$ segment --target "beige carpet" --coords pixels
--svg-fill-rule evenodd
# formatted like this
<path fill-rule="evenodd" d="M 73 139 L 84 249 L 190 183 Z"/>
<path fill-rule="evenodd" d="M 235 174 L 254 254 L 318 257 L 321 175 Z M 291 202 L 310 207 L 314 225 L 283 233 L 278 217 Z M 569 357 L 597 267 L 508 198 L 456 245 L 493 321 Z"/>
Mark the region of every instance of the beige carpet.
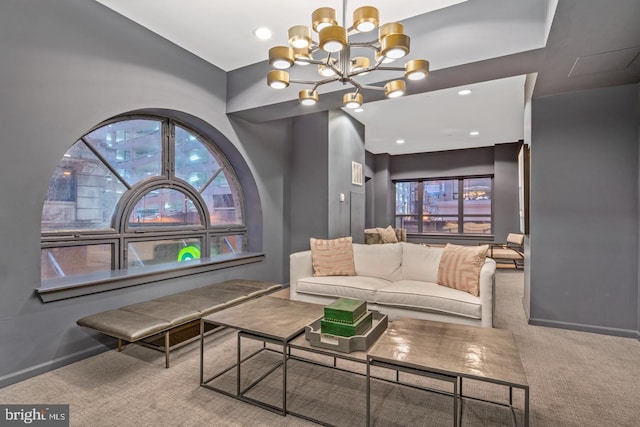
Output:
<path fill-rule="evenodd" d="M 172 354 L 172 368 L 164 369 L 164 355 L 145 348 L 130 345 L 121 353 L 110 351 L 8 387 L 0 389 L 0 403 L 69 403 L 72 426 L 307 426 L 313 423 L 291 416 L 284 417 L 222 395 L 199 386 L 199 347 L 195 343 Z M 496 327 L 514 331 L 531 387 L 531 426 L 637 426 L 640 413 L 640 343 L 636 340 L 526 325 L 522 307 L 523 271 L 502 270 L 497 273 Z M 341 426 L 364 425 L 363 378 L 293 360 L 290 365 L 289 402 L 291 409 Z M 376 381 L 373 387 L 374 426 L 451 425 L 451 398 Z M 465 404 L 463 426 L 510 426 L 510 417 L 507 409 L 472 401 Z M 235 357 L 235 336 L 230 330 L 207 338 L 206 366 L 211 370 L 231 364 Z M 503 387 L 470 382 L 465 384 L 465 392 L 494 399 L 504 399 L 507 393 Z M 280 379 L 271 376 L 251 393 L 255 397 L 278 402 Z M 247 380 L 265 364 L 273 363 L 272 353 L 266 352 L 254 360 L 255 366 L 246 366 Z M 515 391 L 515 405 L 522 407 L 521 392 Z M 258 344 L 245 339 L 244 349 Z M 339 366 L 363 370 L 361 366 L 345 364 Z M 421 379 L 415 379 L 415 383 L 436 385 Z M 517 410 L 519 422 L 522 414 Z"/>

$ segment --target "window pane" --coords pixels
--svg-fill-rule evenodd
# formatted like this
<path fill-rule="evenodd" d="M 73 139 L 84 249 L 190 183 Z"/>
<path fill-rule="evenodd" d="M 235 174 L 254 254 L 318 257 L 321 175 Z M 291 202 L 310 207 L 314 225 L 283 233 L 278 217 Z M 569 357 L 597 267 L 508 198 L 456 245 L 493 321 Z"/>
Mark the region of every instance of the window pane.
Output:
<path fill-rule="evenodd" d="M 194 134 L 182 128 L 176 126 L 175 131 L 175 176 L 188 182 L 197 189 L 201 189 L 220 167 L 220 164 L 210 151 L 200 142 Z"/>
<path fill-rule="evenodd" d="M 231 235 L 229 236 L 218 236 L 212 237 L 211 242 L 211 247 L 210 256 L 213 257 L 220 255 L 231 253 L 240 253 L 244 252 L 244 235 Z"/>
<path fill-rule="evenodd" d="M 403 228 L 407 229 L 407 233 L 418 233 L 418 216 L 396 216 L 396 227 Z"/>
<path fill-rule="evenodd" d="M 458 180 L 439 180 L 437 181 L 424 181 L 423 209 L 423 215 L 426 216 L 458 215 Z"/>
<path fill-rule="evenodd" d="M 474 217 L 472 218 L 464 218 L 463 232 L 469 234 L 491 234 L 491 217 Z"/>
<path fill-rule="evenodd" d="M 201 194 L 209 210 L 211 225 L 243 224 L 242 212 L 240 204 L 240 196 L 238 192 L 239 186 L 235 180 L 236 179 L 228 180 L 231 175 L 226 172 L 221 172 Z"/>
<path fill-rule="evenodd" d="M 135 268 L 175 262 L 180 261 L 187 261 L 200 258 L 201 239 L 197 238 L 187 238 L 189 239 L 159 240 L 155 241 L 133 242 L 128 243 L 127 264 L 130 269 Z"/>
<path fill-rule="evenodd" d="M 52 248 L 46 248 L 41 250 L 41 278 L 46 280 L 61 277 L 78 275 L 102 271 L 108 271 L 112 269 L 112 244 L 99 244 L 97 245 L 75 246 Z"/>
<path fill-rule="evenodd" d="M 193 201 L 183 193 L 177 190 L 164 188 L 149 191 L 139 200 L 131 212 L 129 219 L 129 227 L 133 227 L 145 225 L 164 226 L 191 225 L 200 225 L 202 222 L 200 215 Z"/>
<path fill-rule="evenodd" d="M 65 154 L 56 169 L 51 179 L 43 208 L 41 227 L 43 231 L 97 229 L 109 229 L 116 206 L 126 188 L 82 141 L 77 141 Z"/>
<path fill-rule="evenodd" d="M 411 214 L 418 214 L 418 182 L 398 182 L 395 184 L 396 188 L 396 215 Z"/>
<path fill-rule="evenodd" d="M 131 186 L 148 177 L 162 175 L 162 141 L 161 122 L 153 120 L 128 120 L 110 124 L 100 128 L 88 134 L 85 138 L 126 181 Z"/>
<path fill-rule="evenodd" d="M 471 179 L 464 179 L 464 196 L 463 207 L 465 215 L 491 215 L 492 182 L 491 178 L 475 178 Z"/>

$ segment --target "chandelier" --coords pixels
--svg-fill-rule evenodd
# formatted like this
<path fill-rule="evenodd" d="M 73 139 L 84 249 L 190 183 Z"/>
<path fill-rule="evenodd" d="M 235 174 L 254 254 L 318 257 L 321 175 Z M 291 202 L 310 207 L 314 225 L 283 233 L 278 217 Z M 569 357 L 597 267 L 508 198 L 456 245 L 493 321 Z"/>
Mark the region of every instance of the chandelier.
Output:
<path fill-rule="evenodd" d="M 303 105 L 315 105 L 319 98 L 317 88 L 322 85 L 334 82 L 353 85 L 355 91 L 346 93 L 343 98 L 344 106 L 352 109 L 360 107 L 364 101 L 362 89 L 383 91 L 389 99 L 404 95 L 406 91 L 406 83 L 404 79 L 392 80 L 381 87 L 359 83 L 355 78 L 373 71 L 403 71 L 405 80 L 419 80 L 427 77 L 429 70 L 429 61 L 421 59 L 409 60 L 403 67 L 385 65 L 408 55 L 410 51 L 410 37 L 406 35 L 402 24 L 395 22 L 379 25 L 379 11 L 375 7 L 363 6 L 353 11 L 353 25 L 348 28 L 338 25 L 335 9 L 327 7 L 319 8 L 312 13 L 312 28 L 319 38 L 317 42 L 312 39 L 310 27 L 302 25 L 293 26 L 288 31 L 288 46 L 276 46 L 269 49 L 269 63 L 274 69 L 267 73 L 267 82 L 270 87 L 276 89 L 284 89 L 291 83 L 310 85 L 312 89 L 304 89 L 299 92 L 299 102 Z M 319 80 L 292 80 L 286 70 L 296 65 L 307 65 L 316 64 L 320 76 Z M 349 41 L 349 35 L 370 32 L 378 28 L 378 39 L 366 42 Z M 343 0 L 343 25 L 346 25 L 346 0 Z M 355 51 L 368 51 L 368 55 L 350 56 Z"/>

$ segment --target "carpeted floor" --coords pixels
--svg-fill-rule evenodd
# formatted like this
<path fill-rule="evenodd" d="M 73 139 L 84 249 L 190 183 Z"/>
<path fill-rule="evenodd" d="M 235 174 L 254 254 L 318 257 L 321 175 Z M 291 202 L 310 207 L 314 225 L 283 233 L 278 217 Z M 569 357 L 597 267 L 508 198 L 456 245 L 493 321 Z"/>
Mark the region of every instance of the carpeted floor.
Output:
<path fill-rule="evenodd" d="M 71 426 L 307 426 L 313 423 L 291 416 L 285 417 L 214 392 L 199 386 L 199 346 L 194 344 L 178 350 L 172 355 L 172 368 L 164 369 L 164 355 L 138 346 L 129 346 L 121 353 L 110 351 L 22 382 L 0 389 L 0 403 L 69 403 Z M 531 387 L 531 426 L 637 426 L 640 410 L 640 344 L 637 340 L 527 325 L 522 307 L 523 271 L 499 270 L 496 277 L 496 327 L 510 330 L 514 333 Z M 289 404 L 291 410 L 344 426 L 364 425 L 364 378 L 298 361 L 291 361 L 289 373 Z M 451 426 L 451 399 L 446 396 L 377 382 L 372 385 L 374 426 Z M 464 404 L 463 426 L 509 426 L 512 422 L 507 409 L 469 400 Z M 235 334 L 230 330 L 208 337 L 206 344 L 206 366 L 210 374 L 219 367 L 228 366 L 235 360 Z M 465 393 L 496 399 L 505 399 L 507 395 L 503 387 L 465 381 Z M 281 380 L 273 375 L 251 392 L 252 396 L 278 403 Z M 243 370 L 247 380 L 264 365 L 275 362 L 273 353 L 264 352 Z M 418 383 L 442 387 L 433 381 L 407 378 Z M 364 367 L 343 362 L 339 366 L 364 371 Z M 522 394 L 515 391 L 515 405 L 521 408 Z M 249 349 L 259 344 L 244 339 L 243 348 Z M 516 411 L 520 423 L 523 413 Z"/>

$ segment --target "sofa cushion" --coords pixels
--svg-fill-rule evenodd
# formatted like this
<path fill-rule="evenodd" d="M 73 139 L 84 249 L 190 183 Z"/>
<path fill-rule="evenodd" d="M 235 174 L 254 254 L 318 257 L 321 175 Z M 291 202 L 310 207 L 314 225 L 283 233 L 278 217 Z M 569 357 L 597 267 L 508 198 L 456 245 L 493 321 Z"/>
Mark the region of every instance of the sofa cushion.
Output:
<path fill-rule="evenodd" d="M 387 286 L 392 282 L 383 279 L 371 277 L 357 276 L 342 276 L 322 277 L 315 276 L 298 279 L 297 285 L 297 292 L 302 293 L 334 297 L 345 297 L 359 299 L 370 302 L 374 302 L 374 294 L 377 289 Z"/>
<path fill-rule="evenodd" d="M 394 228 L 390 225 L 386 228 L 377 227 L 376 229 L 380 235 L 383 243 L 398 243 L 398 240 Z"/>
<path fill-rule="evenodd" d="M 358 244 L 353 244 L 353 250 L 355 267 L 355 271 L 358 276 L 374 277 L 390 281 L 393 281 L 402 279 L 402 244 L 396 244 L 374 245 Z"/>
<path fill-rule="evenodd" d="M 375 294 L 375 302 L 380 305 L 386 305 L 424 311 L 440 312 L 477 319 L 481 319 L 482 306 L 480 298 L 462 291 L 438 285 L 437 283 L 411 280 L 402 280 L 378 289 Z"/>
<path fill-rule="evenodd" d="M 185 305 L 177 304 L 169 302 L 151 301 L 146 301 L 122 307 L 120 310 L 128 311 L 160 319 L 169 322 L 173 326 L 179 325 L 191 321 L 195 320 L 200 318 L 200 311 Z"/>
<path fill-rule="evenodd" d="M 352 276 L 356 274 L 355 271 L 352 244 L 352 236 L 329 240 L 310 238 L 310 246 L 314 276 Z"/>
<path fill-rule="evenodd" d="M 485 262 L 488 245 L 481 245 L 476 247 L 455 245 L 448 243 L 444 248 L 438 270 L 438 284 L 467 292 L 475 296 L 479 296 L 480 289 L 479 285 L 480 271 Z"/>
<path fill-rule="evenodd" d="M 404 242 L 402 250 L 402 279 L 407 280 L 411 280 L 424 281 L 438 283 L 438 269 L 443 250 L 442 248 L 437 248 Z"/>

